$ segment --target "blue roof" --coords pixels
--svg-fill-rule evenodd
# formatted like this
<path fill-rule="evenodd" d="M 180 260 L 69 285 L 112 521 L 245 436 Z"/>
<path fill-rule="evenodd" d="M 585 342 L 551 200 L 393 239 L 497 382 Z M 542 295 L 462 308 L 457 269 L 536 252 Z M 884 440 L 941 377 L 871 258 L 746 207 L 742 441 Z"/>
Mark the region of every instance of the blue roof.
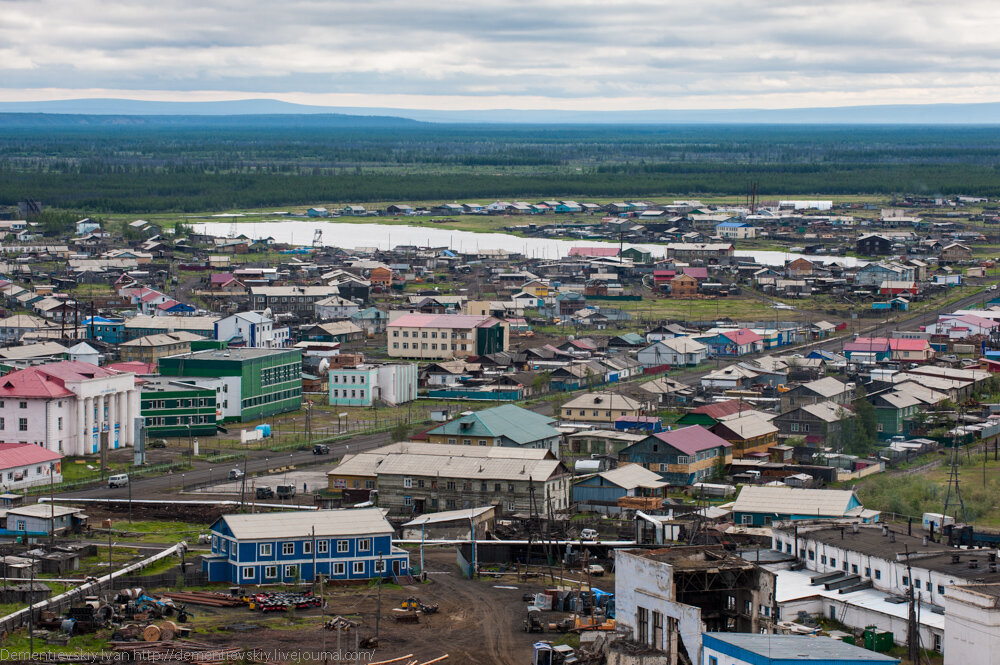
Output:
<path fill-rule="evenodd" d="M 741 633 L 703 633 L 703 646 L 742 660 L 751 660 L 755 663 L 767 664 L 791 662 L 854 665 L 873 663 L 888 664 L 899 664 L 900 659 L 872 651 L 831 638 L 796 635 L 784 635 Z M 745 657 L 751 654 L 760 658 L 750 659 Z"/>
<path fill-rule="evenodd" d="M 747 227 L 748 224 L 741 222 L 722 222 L 717 225 L 717 227 L 732 228 L 738 228 Z"/>

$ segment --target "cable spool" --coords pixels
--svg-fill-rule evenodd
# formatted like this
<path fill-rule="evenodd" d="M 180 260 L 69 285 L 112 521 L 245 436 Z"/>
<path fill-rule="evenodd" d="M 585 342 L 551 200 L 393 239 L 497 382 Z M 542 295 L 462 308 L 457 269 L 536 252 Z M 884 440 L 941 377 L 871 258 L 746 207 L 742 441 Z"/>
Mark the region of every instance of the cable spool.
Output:
<path fill-rule="evenodd" d="M 72 635 L 73 631 L 76 621 L 75 619 L 64 619 L 61 623 L 60 630 L 67 635 Z"/>
<path fill-rule="evenodd" d="M 161 634 L 160 628 L 155 625 L 148 625 L 143 629 L 142 636 L 143 640 L 147 642 L 152 642 L 159 641 Z"/>
<path fill-rule="evenodd" d="M 178 629 L 175 623 L 171 621 L 165 621 L 159 624 L 160 636 L 160 640 L 165 641 L 170 641 L 176 636 Z"/>

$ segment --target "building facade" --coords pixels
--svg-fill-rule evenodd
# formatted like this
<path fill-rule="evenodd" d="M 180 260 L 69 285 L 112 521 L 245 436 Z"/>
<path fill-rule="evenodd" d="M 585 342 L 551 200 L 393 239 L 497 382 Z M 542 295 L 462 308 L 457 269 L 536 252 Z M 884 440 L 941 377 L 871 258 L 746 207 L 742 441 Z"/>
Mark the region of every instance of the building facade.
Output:
<path fill-rule="evenodd" d="M 224 350 L 207 350 L 160 359 L 160 373 L 165 376 L 184 377 L 185 382 L 214 388 L 217 392 L 217 402 L 225 402 L 222 411 L 223 419 L 247 422 L 276 414 L 299 410 L 301 406 L 302 381 L 301 376 L 302 366 L 301 349 L 262 349 L 237 348 Z"/>
<path fill-rule="evenodd" d="M 508 328 L 506 323 L 489 316 L 438 314 L 415 314 L 405 313 L 391 320 L 387 328 L 388 340 L 387 344 L 389 355 L 395 357 L 442 360 L 495 353 L 506 351 L 508 346 Z"/>
<path fill-rule="evenodd" d="M 148 437 L 211 436 L 217 434 L 217 425 L 216 392 L 212 389 L 191 384 L 157 377 L 145 380 L 141 387 L 141 414 L 144 419 Z"/>
<path fill-rule="evenodd" d="M 133 374 L 115 372 L 78 361 L 63 361 L 11 372 L 0 379 L 0 434 L 7 442 L 32 443 L 65 455 L 87 455 L 99 452 L 102 437 L 106 437 L 109 449 L 132 445 L 134 441 L 133 419 L 140 416 L 138 388 Z"/>
<path fill-rule="evenodd" d="M 409 576 L 409 556 L 407 552 L 391 545 L 393 529 L 378 508 L 363 509 L 302 511 L 281 513 L 279 520 L 268 514 L 223 515 L 211 527 L 211 554 L 203 558 L 203 571 L 207 573 L 210 581 L 237 584 L 289 583 L 315 580 L 319 574 L 336 581 L 364 580 L 385 577 Z"/>

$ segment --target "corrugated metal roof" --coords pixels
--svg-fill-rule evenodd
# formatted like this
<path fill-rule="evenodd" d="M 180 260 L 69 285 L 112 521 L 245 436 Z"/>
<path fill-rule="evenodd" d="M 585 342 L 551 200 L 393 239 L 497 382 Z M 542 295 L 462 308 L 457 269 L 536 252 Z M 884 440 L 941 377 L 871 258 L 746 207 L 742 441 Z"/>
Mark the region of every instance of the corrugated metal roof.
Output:
<path fill-rule="evenodd" d="M 285 512 L 277 514 L 238 514 L 224 515 L 219 519 L 224 520 L 236 539 L 243 540 L 254 540 L 303 537 L 311 535 L 314 527 L 316 537 L 334 537 L 341 536 L 393 534 L 393 529 L 379 508 L 351 509 Z"/>
<path fill-rule="evenodd" d="M 510 460 L 516 463 L 517 472 L 525 464 L 533 464 L 542 460 L 559 463 L 548 449 L 490 446 L 472 446 L 406 442 L 400 442 L 362 453 L 345 456 L 340 464 L 327 475 L 344 476 L 374 476 L 382 471 L 384 465 L 389 458 L 406 458 L 422 469 L 430 468 L 433 475 L 435 467 L 450 459 L 470 459 L 478 464 L 484 460 Z"/>
<path fill-rule="evenodd" d="M 495 509 L 495 506 L 485 506 L 474 508 L 439 512 L 422 515 L 402 525 L 403 527 L 418 526 L 428 524 L 437 524 L 455 521 L 472 519 Z"/>
<path fill-rule="evenodd" d="M 854 494 L 851 490 L 810 489 L 771 486 L 743 486 L 734 504 L 733 512 L 756 513 L 769 513 L 787 515 L 813 515 L 822 517 L 847 515 Z"/>
<path fill-rule="evenodd" d="M 738 417 L 727 419 L 715 426 L 715 428 L 724 428 L 743 439 L 751 439 L 777 432 L 778 428 L 766 420 L 754 414 L 749 414 Z"/>
<path fill-rule="evenodd" d="M 699 425 L 693 425 L 688 427 L 654 434 L 653 436 L 687 455 L 692 455 L 698 452 L 718 447 L 731 448 L 731 443 Z"/>
<path fill-rule="evenodd" d="M 639 487 L 643 488 L 658 489 L 667 486 L 658 473 L 651 471 L 638 464 L 625 464 L 615 469 L 599 473 L 598 475 L 608 481 L 626 490 L 631 490 Z"/>

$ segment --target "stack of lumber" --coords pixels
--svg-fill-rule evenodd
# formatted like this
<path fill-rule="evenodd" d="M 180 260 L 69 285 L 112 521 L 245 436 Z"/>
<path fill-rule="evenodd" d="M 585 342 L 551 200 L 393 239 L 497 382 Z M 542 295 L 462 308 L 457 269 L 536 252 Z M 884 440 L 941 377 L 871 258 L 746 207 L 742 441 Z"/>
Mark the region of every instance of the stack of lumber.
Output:
<path fill-rule="evenodd" d="M 187 640 L 177 640 L 173 641 L 129 642 L 110 642 L 114 653 L 130 654 L 128 660 L 135 662 L 174 662 L 195 663 L 199 665 L 210 665 L 230 663 L 241 659 L 243 650 L 239 647 L 220 646 Z"/>

